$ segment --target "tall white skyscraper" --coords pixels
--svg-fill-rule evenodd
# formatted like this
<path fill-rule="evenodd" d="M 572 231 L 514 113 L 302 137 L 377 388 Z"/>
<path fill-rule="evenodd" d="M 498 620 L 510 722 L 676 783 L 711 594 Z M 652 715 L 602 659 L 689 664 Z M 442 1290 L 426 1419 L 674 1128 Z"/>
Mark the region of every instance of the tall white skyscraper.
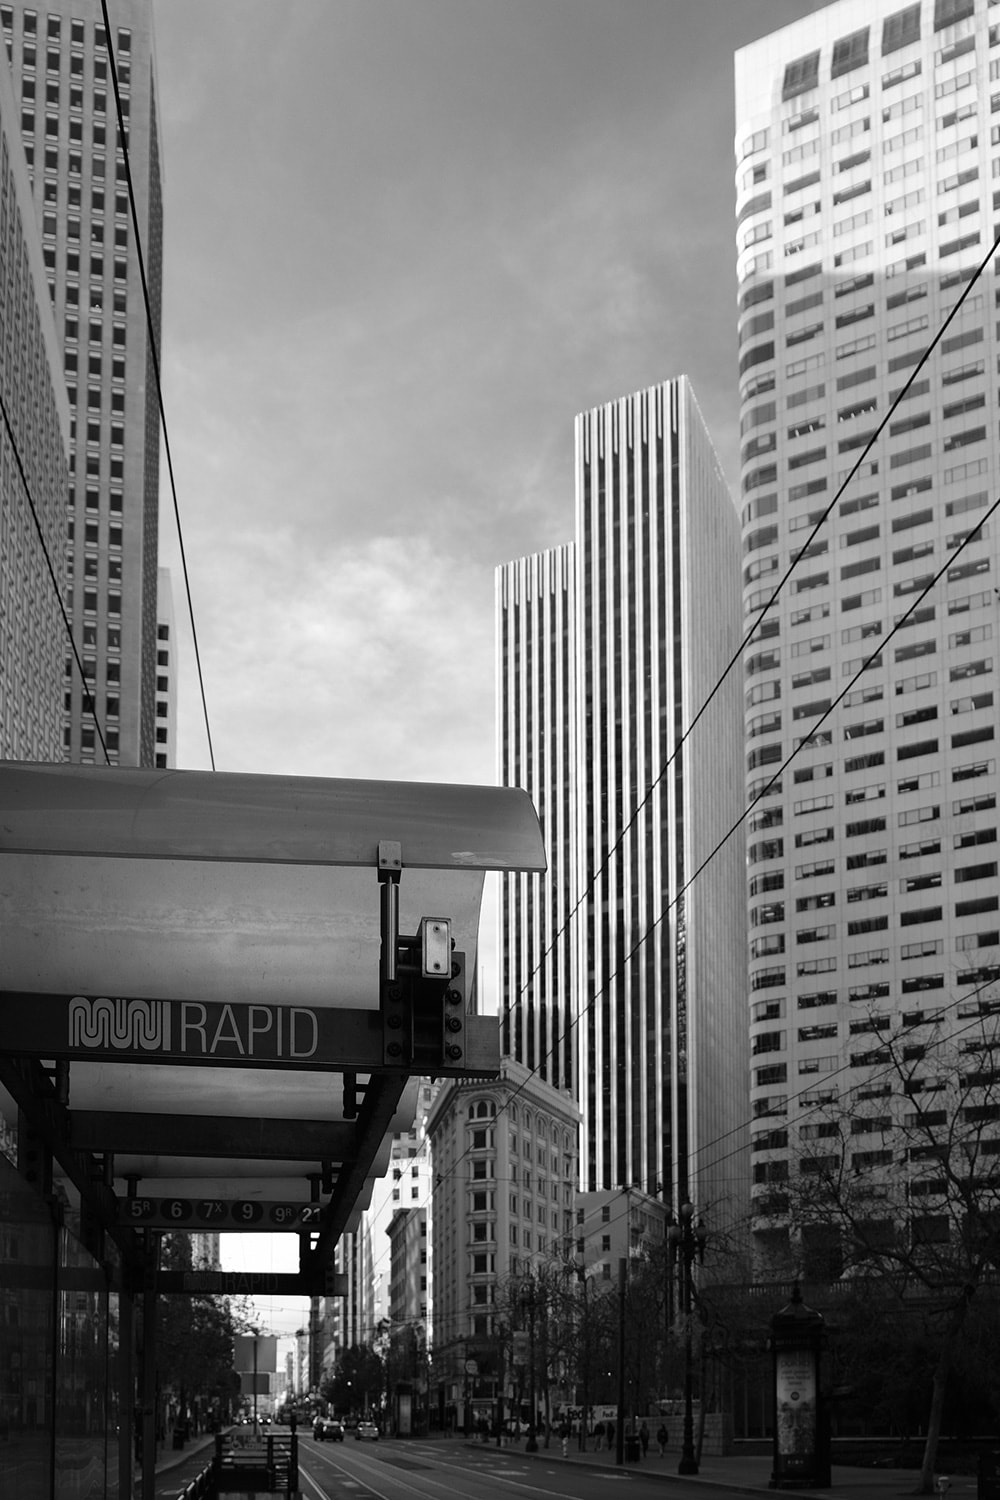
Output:
<path fill-rule="evenodd" d="M 997 963 L 1000 935 L 996 876 L 995 523 L 947 566 L 948 558 L 998 494 L 996 278 L 991 264 L 867 456 L 863 450 L 993 243 L 1000 168 L 1000 12 L 983 0 L 927 0 L 902 7 L 879 0 L 841 0 L 739 51 L 735 62 L 744 619 L 750 624 L 859 459 L 860 465 L 757 632 L 745 655 L 746 777 L 751 813 L 748 842 L 755 1224 L 759 1249 L 783 1255 L 785 1182 L 829 1154 L 814 1105 L 838 1097 L 852 1108 L 849 1169 L 893 1158 L 885 1127 L 912 1106 L 913 1094 L 937 1087 L 936 1043 Z M 886 1086 L 880 1038 L 907 1029 L 908 1093 Z M 929 1166 L 914 1169 L 913 1214 L 933 1213 Z M 945 573 L 890 640 L 895 624 L 942 567 Z M 848 693 L 817 730 L 812 726 L 850 683 Z M 797 745 L 802 753 L 772 781 Z"/>
<path fill-rule="evenodd" d="M 549 857 L 547 874 L 504 887 L 501 933 L 504 1046 L 521 1061 L 548 1072 L 549 1081 L 574 1088 L 584 1113 L 580 1179 L 586 1191 L 633 1185 L 677 1204 L 690 1193 L 699 1206 L 739 1203 L 744 1169 L 741 1145 L 746 1112 L 746 997 L 742 844 L 737 837 L 705 863 L 741 813 L 739 682 L 733 674 L 683 747 L 680 742 L 738 646 L 738 519 L 688 382 L 682 377 L 586 412 L 576 422 L 576 532 L 573 547 L 508 565 L 498 571 L 500 779 L 528 790 L 540 811 Z"/>
<path fill-rule="evenodd" d="M 535 1070 L 544 1081 L 577 1094 L 572 911 L 576 886 L 576 774 L 575 550 L 572 544 L 508 563 L 497 573 L 497 724 L 501 726 L 498 771 L 502 784 L 521 786 L 530 792 L 542 829 L 549 864 L 544 876 L 509 876 L 503 884 L 500 952 L 501 1044 L 503 1052 Z"/>

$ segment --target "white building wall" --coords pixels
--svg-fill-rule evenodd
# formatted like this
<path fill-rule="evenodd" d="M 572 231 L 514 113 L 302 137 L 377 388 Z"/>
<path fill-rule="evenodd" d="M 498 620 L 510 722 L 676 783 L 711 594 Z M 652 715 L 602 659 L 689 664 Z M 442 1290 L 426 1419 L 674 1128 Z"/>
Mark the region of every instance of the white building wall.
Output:
<path fill-rule="evenodd" d="M 497 570 L 496 593 L 498 772 L 499 783 L 528 791 L 539 818 L 548 864 L 543 874 L 508 876 L 500 885 L 501 1045 L 505 1054 L 532 1068 L 555 1087 L 578 1090 L 573 968 L 572 915 L 575 884 L 576 702 L 574 647 L 575 553 L 572 544 L 508 563 Z"/>
<path fill-rule="evenodd" d="M 758 801 L 748 823 L 754 1188 L 760 1232 L 780 1224 L 785 1181 L 798 1170 L 798 1152 L 823 1154 L 812 1134 L 817 1100 L 839 1097 L 854 1110 L 852 1165 L 885 1144 L 874 1123 L 888 1106 L 871 1102 L 879 1037 L 907 1029 L 915 1088 L 934 1086 L 934 1050 L 964 1014 L 1000 949 L 996 886 L 995 636 L 996 525 L 991 522 L 951 565 L 948 558 L 998 494 L 996 277 L 991 263 L 868 455 L 863 451 L 995 238 L 994 193 L 999 187 L 1000 26 L 987 4 L 926 0 L 915 6 L 840 0 L 736 54 L 736 131 L 745 623 L 755 619 L 828 506 L 834 506 L 745 652 L 746 789 Z M 893 627 L 914 604 L 915 612 L 891 640 Z"/>
<path fill-rule="evenodd" d="M 745 1109 L 745 990 L 742 849 L 733 839 L 704 863 L 740 815 L 738 683 L 726 683 L 698 724 L 694 723 L 738 646 L 738 525 L 730 496 L 688 382 L 684 376 L 586 413 L 577 420 L 578 883 L 582 899 L 577 921 L 582 1095 L 584 1116 L 583 1185 L 589 1192 L 630 1183 L 677 1204 L 690 1194 L 704 1207 L 739 1213 Z"/>

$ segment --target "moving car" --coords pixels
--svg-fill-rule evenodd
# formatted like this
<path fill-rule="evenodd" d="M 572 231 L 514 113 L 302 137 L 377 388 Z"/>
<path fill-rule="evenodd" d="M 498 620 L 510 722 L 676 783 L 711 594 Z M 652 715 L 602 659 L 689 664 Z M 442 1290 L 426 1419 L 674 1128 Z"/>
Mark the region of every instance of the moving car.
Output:
<path fill-rule="evenodd" d="M 373 1440 L 378 1440 L 379 1436 L 379 1430 L 376 1424 L 370 1421 L 360 1421 L 355 1431 L 355 1438 L 358 1440 L 365 1438 Z"/>
<path fill-rule="evenodd" d="M 342 1423 L 338 1419 L 318 1417 L 314 1423 L 313 1434 L 316 1441 L 344 1441 L 344 1431 Z"/>

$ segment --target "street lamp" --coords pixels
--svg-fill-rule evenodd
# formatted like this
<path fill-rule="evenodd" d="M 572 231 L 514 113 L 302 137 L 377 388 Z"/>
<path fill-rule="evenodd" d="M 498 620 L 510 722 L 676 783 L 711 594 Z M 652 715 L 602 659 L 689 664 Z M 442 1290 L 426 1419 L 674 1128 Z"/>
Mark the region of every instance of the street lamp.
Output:
<path fill-rule="evenodd" d="M 590 1337 L 588 1298 L 588 1280 L 586 1266 L 570 1264 L 567 1268 L 568 1273 L 574 1275 L 581 1285 L 583 1306 L 582 1371 L 582 1403 L 579 1438 L 579 1451 L 586 1451 L 587 1423 L 588 1417 Z"/>
<path fill-rule="evenodd" d="M 699 1264 L 703 1263 L 707 1233 L 700 1221 L 694 1225 L 694 1205 L 687 1200 L 679 1207 L 679 1222 L 670 1222 L 667 1232 L 671 1266 L 679 1265 L 681 1302 L 685 1318 L 685 1360 L 684 1397 L 685 1405 L 682 1450 L 677 1472 L 682 1475 L 697 1475 L 700 1469 L 694 1452 L 693 1429 L 693 1357 L 691 1320 L 693 1296 L 693 1264 L 696 1257 Z"/>
<path fill-rule="evenodd" d="M 529 1388 L 530 1410 L 528 1435 L 524 1451 L 532 1453 L 537 1452 L 538 1446 L 536 1434 L 535 1373 L 535 1327 L 536 1289 L 533 1279 L 522 1286 L 520 1301 L 523 1309 L 527 1311 L 529 1320 Z"/>
<path fill-rule="evenodd" d="M 253 1431 L 256 1438 L 258 1432 L 258 1410 L 257 1397 L 258 1375 L 258 1352 L 260 1333 L 259 1328 L 251 1327 L 249 1331 L 253 1339 L 253 1367 L 252 1372 L 253 1408 Z"/>

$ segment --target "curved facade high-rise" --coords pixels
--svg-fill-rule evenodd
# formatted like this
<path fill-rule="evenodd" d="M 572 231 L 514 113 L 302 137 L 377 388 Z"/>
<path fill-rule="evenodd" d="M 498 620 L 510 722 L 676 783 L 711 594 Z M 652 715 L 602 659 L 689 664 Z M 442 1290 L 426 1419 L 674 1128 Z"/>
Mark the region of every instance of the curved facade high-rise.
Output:
<path fill-rule="evenodd" d="M 893 1141 L 917 1099 L 941 1092 L 949 1041 L 991 1006 L 1000 935 L 996 888 L 997 790 L 995 672 L 997 524 L 976 529 L 999 492 L 996 263 L 975 280 L 995 236 L 1000 153 L 1000 31 L 996 10 L 979 0 L 924 0 L 911 4 L 841 0 L 741 50 L 735 59 L 744 621 L 760 620 L 745 657 L 752 1064 L 754 1214 L 763 1259 L 782 1259 L 789 1188 L 804 1175 L 838 1169 L 843 1118 L 843 1166 L 856 1175 L 906 1160 L 902 1210 L 916 1235 L 938 1234 L 934 1168 Z M 761 614 L 792 559 L 796 565 L 774 604 Z M 952 321 L 926 362 L 923 357 L 948 316 Z"/>

